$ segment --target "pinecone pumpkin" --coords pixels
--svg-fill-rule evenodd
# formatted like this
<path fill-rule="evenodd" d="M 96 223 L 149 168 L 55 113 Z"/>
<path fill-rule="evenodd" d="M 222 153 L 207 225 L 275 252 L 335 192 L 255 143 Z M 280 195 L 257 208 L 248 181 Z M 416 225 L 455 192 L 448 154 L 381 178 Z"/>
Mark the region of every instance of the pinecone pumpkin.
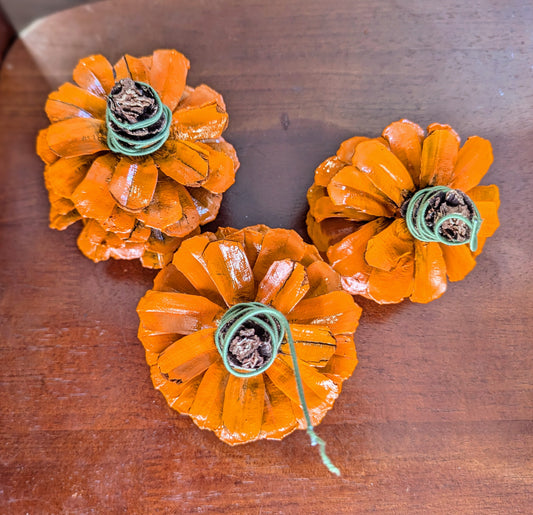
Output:
<path fill-rule="evenodd" d="M 261 225 L 238 230 L 227 228 L 193 237 L 183 242 L 171 262 L 156 276 L 153 288 L 140 300 L 137 309 L 140 320 L 139 337 L 145 348 L 154 386 L 163 394 L 171 407 L 181 413 L 189 415 L 199 427 L 214 431 L 221 440 L 232 445 L 265 438 L 280 439 L 306 423 L 297 387 L 292 354 L 285 338 L 277 352 L 262 326 L 265 319 L 238 322 L 233 312 L 253 301 L 261 308 L 275 308 L 289 323 L 311 423 L 317 425 L 332 406 L 340 391 L 342 382 L 352 374 L 357 362 L 353 338 L 361 311 L 350 295 L 342 291 L 339 276 L 320 257 L 314 246 L 306 244 L 294 231 L 270 228 Z M 236 326 L 228 344 L 226 363 L 217 338 L 232 323 Z"/>
<path fill-rule="evenodd" d="M 458 134 L 449 125 L 433 124 L 427 128 L 427 137 L 419 126 L 407 120 L 400 120 L 386 127 L 380 138 L 355 137 L 343 142 L 336 155 L 327 159 L 316 170 L 313 186 L 308 191 L 309 210 L 307 221 L 309 235 L 317 247 L 327 254 L 328 261 L 341 275 L 345 291 L 373 299 L 379 303 L 395 303 L 409 297 L 414 302 L 427 303 L 441 296 L 446 289 L 447 281 L 461 281 L 473 268 L 486 240 L 498 227 L 499 190 L 496 185 L 478 186 L 493 161 L 491 142 L 476 136 L 469 138 L 461 148 Z"/>
<path fill-rule="evenodd" d="M 176 50 L 156 50 L 152 56 L 137 58 L 125 54 L 114 67 L 100 54 L 81 59 L 73 72 L 74 84 L 66 83 L 49 95 L 45 109 L 51 125 L 39 133 L 36 150 L 46 165 L 44 175 L 50 201 L 50 227 L 61 230 L 81 219 L 84 226 L 78 239 L 79 250 L 95 262 L 111 258 L 124 259 L 140 258 L 145 267 L 158 268 L 169 262 L 173 253 L 185 237 L 199 233 L 199 226 L 213 220 L 218 212 L 223 192 L 232 185 L 239 164 L 234 148 L 221 137 L 229 121 L 222 96 L 204 84 L 194 88 L 185 85 L 190 62 Z"/>

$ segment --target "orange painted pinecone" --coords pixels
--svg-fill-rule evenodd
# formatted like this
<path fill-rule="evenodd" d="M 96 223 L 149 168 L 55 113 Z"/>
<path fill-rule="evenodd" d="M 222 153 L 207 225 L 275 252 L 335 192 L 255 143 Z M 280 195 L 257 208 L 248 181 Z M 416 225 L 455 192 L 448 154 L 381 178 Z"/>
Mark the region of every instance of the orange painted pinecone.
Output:
<path fill-rule="evenodd" d="M 176 50 L 157 50 L 151 56 L 138 58 L 126 55 L 120 59 L 114 67 L 100 54 L 81 59 L 73 73 L 74 84 L 66 83 L 49 95 L 45 110 L 52 125 L 38 133 L 37 152 L 46 164 L 44 175 L 50 201 L 50 227 L 61 230 L 81 219 L 84 226 L 78 240 L 78 246 L 85 255 L 96 262 L 110 258 L 123 259 L 140 258 L 145 267 L 160 268 L 168 262 L 184 237 L 199 233 L 199 226 L 213 220 L 218 212 L 223 192 L 232 185 L 239 164 L 234 148 L 221 137 L 229 122 L 222 96 L 204 84 L 193 89 L 185 84 L 190 62 Z M 171 117 L 163 116 L 161 123 L 167 122 L 168 139 L 158 148 L 139 156 L 110 149 L 106 119 L 111 108 L 133 93 L 149 97 L 154 103 L 159 99 L 161 112 L 166 111 Z M 131 123 L 144 118 L 152 107 L 141 106 L 138 110 L 121 111 L 118 116 L 125 116 Z M 151 137 L 136 135 L 162 129 L 157 127 L 121 134 L 133 140 Z"/>
<path fill-rule="evenodd" d="M 446 125 L 432 124 L 427 128 L 427 137 L 419 126 L 407 120 L 400 120 L 386 127 L 379 138 L 354 137 L 342 143 L 336 155 L 329 158 L 316 169 L 313 186 L 308 191 L 309 210 L 307 221 L 309 235 L 320 251 L 327 252 L 327 260 L 341 276 L 345 291 L 370 298 L 380 303 L 395 303 L 409 297 L 414 302 L 429 302 L 444 294 L 448 281 L 461 281 L 473 268 L 486 240 L 498 227 L 499 190 L 495 185 L 477 186 L 493 162 L 491 142 L 476 136 L 470 137 L 460 149 L 460 138 L 452 128 Z M 460 200 L 463 211 L 473 203 L 479 212 L 480 225 L 476 245 L 441 243 L 445 235 L 439 234 L 438 241 L 425 240 L 414 237 L 406 222 L 406 211 L 410 199 L 431 188 L 450 192 L 452 204 Z M 437 209 L 446 193 L 438 193 L 432 206 Z M 417 215 L 416 205 L 412 212 Z"/>
<path fill-rule="evenodd" d="M 239 230 L 227 228 L 186 239 L 173 257 L 173 261 L 161 270 L 155 279 L 153 288 L 140 300 L 137 309 L 140 320 L 139 337 L 145 348 L 154 386 L 164 395 L 169 405 L 180 413 L 189 415 L 200 428 L 213 430 L 224 442 L 232 445 L 265 438 L 280 439 L 297 428 L 306 428 L 288 345 L 284 342 L 271 366 L 256 376 L 243 378 L 230 374 L 224 365 L 215 343 L 215 331 L 222 316 L 231 306 L 252 301 L 272 306 L 287 318 L 293 336 L 307 405 L 313 425 L 318 424 L 337 398 L 343 381 L 351 375 L 357 363 L 353 335 L 362 311 L 350 295 L 342 290 L 339 276 L 322 260 L 314 246 L 306 244 L 294 231 L 260 225 Z"/>

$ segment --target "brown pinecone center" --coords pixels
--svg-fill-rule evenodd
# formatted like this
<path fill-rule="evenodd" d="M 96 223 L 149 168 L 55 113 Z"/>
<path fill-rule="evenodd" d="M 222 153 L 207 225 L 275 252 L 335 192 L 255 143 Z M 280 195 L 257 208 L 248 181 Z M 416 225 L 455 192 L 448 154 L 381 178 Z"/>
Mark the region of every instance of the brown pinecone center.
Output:
<path fill-rule="evenodd" d="M 238 331 L 236 335 L 229 344 L 228 361 L 234 367 L 250 370 L 256 370 L 265 364 L 272 356 L 272 343 L 270 337 L 261 327 L 256 324 L 248 322 L 244 324 Z"/>
<path fill-rule="evenodd" d="M 116 82 L 108 97 L 107 106 L 119 122 L 132 125 L 153 118 L 156 114 L 158 110 L 158 103 L 152 90 L 145 85 L 128 78 L 124 78 Z M 155 136 L 163 130 L 167 119 L 164 115 L 156 122 L 146 127 L 137 129 L 122 128 L 111 122 L 112 129 L 117 135 L 136 140 L 148 139 Z"/>
<path fill-rule="evenodd" d="M 444 217 L 451 214 L 456 214 L 462 216 L 471 222 L 475 215 L 475 209 L 471 200 L 465 193 L 460 190 L 452 189 L 453 190 L 438 192 L 429 199 L 429 205 L 424 217 L 424 222 L 427 227 L 432 230 L 439 222 Z M 462 220 L 457 218 L 449 218 L 440 225 L 439 231 L 440 235 L 449 241 L 461 243 L 469 241 L 471 235 L 471 231 L 467 224 Z M 405 216 L 407 207 L 412 198 L 408 198 L 401 207 L 401 216 Z M 417 216 L 421 198 L 416 201 L 413 211 L 413 219 Z"/>

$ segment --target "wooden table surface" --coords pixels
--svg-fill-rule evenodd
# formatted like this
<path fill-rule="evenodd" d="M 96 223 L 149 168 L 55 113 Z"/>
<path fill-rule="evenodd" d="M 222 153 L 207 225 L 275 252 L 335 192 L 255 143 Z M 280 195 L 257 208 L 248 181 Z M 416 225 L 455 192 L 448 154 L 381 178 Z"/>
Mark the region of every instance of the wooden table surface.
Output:
<path fill-rule="evenodd" d="M 524 0 L 451 2 L 433 0 L 400 2 L 280 0 L 254 1 L 117 0 L 87 5 L 54 15 L 26 29 L 5 57 L 0 78 L 0 319 L 0 514 L 103 513 L 531 513 L 533 500 L 532 292 L 530 211 L 533 168 L 533 6 Z M 279 442 L 262 442 L 231 448 L 168 408 L 161 394 L 153 389 L 138 339 L 135 306 L 155 276 L 136 262 L 91 263 L 76 249 L 77 225 L 62 233 L 48 229 L 48 202 L 34 142 L 37 131 L 48 124 L 42 109 L 48 92 L 68 79 L 78 58 L 99 52 L 116 61 L 122 54 L 145 55 L 160 47 L 177 48 L 191 58 L 190 85 L 205 82 L 224 94 L 231 118 L 227 137 L 235 146 L 243 163 L 234 186 L 226 194 L 217 224 L 240 227 L 257 223 L 293 228 L 305 234 L 306 193 L 316 166 L 351 135 L 377 136 L 389 122 L 405 117 L 424 125 L 437 121 L 451 124 L 464 139 L 474 133 L 492 140 L 496 160 L 482 183 L 501 186 L 501 227 L 487 245 L 475 269 L 463 282 L 451 284 L 442 298 L 428 305 L 379 306 L 363 299 L 364 314 L 355 337 L 361 362 L 317 432 L 328 442 L 329 457 L 343 470 L 341 479 L 328 474 L 302 430 Z"/>

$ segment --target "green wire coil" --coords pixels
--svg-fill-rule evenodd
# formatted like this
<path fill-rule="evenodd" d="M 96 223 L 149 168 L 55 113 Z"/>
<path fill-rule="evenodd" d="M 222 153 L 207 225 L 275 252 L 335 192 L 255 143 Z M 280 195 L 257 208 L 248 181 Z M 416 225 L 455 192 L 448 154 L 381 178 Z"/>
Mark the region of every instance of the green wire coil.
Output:
<path fill-rule="evenodd" d="M 226 312 L 219 323 L 215 335 L 215 342 L 225 367 L 232 375 L 243 378 L 253 377 L 261 374 L 272 365 L 286 336 L 290 351 L 293 365 L 297 389 L 307 426 L 306 430 L 310 438 L 312 447 L 318 445 L 322 461 L 329 471 L 340 477 L 340 471 L 331 461 L 325 452 L 325 443 L 314 431 L 309 412 L 305 399 L 303 385 L 299 369 L 294 342 L 288 321 L 283 314 L 274 308 L 257 302 L 248 302 L 235 305 Z M 270 338 L 272 349 L 272 356 L 260 368 L 253 370 L 236 369 L 229 361 L 229 346 L 239 330 L 247 322 L 255 324 L 262 328 Z"/>
<path fill-rule="evenodd" d="M 439 219 L 433 228 L 428 227 L 425 217 L 428 210 L 431 206 L 430 202 L 433 197 L 452 190 L 453 189 L 445 186 L 436 186 L 423 189 L 419 191 L 409 200 L 405 216 L 406 223 L 409 230 L 412 235 L 419 240 L 425 242 L 436 242 L 451 246 L 469 243 L 470 248 L 473 252 L 477 249 L 478 243 L 477 237 L 482 221 L 479 211 L 473 202 L 469 199 L 474 211 L 472 221 L 459 213 L 450 213 Z M 461 220 L 470 230 L 470 238 L 464 242 L 452 241 L 446 238 L 440 233 L 440 229 L 443 223 L 450 219 Z"/>
<path fill-rule="evenodd" d="M 149 89 L 156 101 L 157 109 L 154 115 L 147 119 L 132 124 L 119 121 L 108 106 L 106 110 L 107 142 L 110 149 L 114 152 L 134 157 L 147 155 L 152 153 L 159 149 L 166 141 L 170 134 L 170 129 L 172 121 L 172 113 L 169 107 L 163 104 L 157 92 L 148 84 L 142 82 L 136 81 L 136 85 L 142 86 Z M 160 133 L 148 139 L 139 140 L 127 137 L 122 134 L 118 134 L 114 126 L 124 130 L 133 131 L 149 127 L 160 122 L 164 116 L 165 124 Z"/>

